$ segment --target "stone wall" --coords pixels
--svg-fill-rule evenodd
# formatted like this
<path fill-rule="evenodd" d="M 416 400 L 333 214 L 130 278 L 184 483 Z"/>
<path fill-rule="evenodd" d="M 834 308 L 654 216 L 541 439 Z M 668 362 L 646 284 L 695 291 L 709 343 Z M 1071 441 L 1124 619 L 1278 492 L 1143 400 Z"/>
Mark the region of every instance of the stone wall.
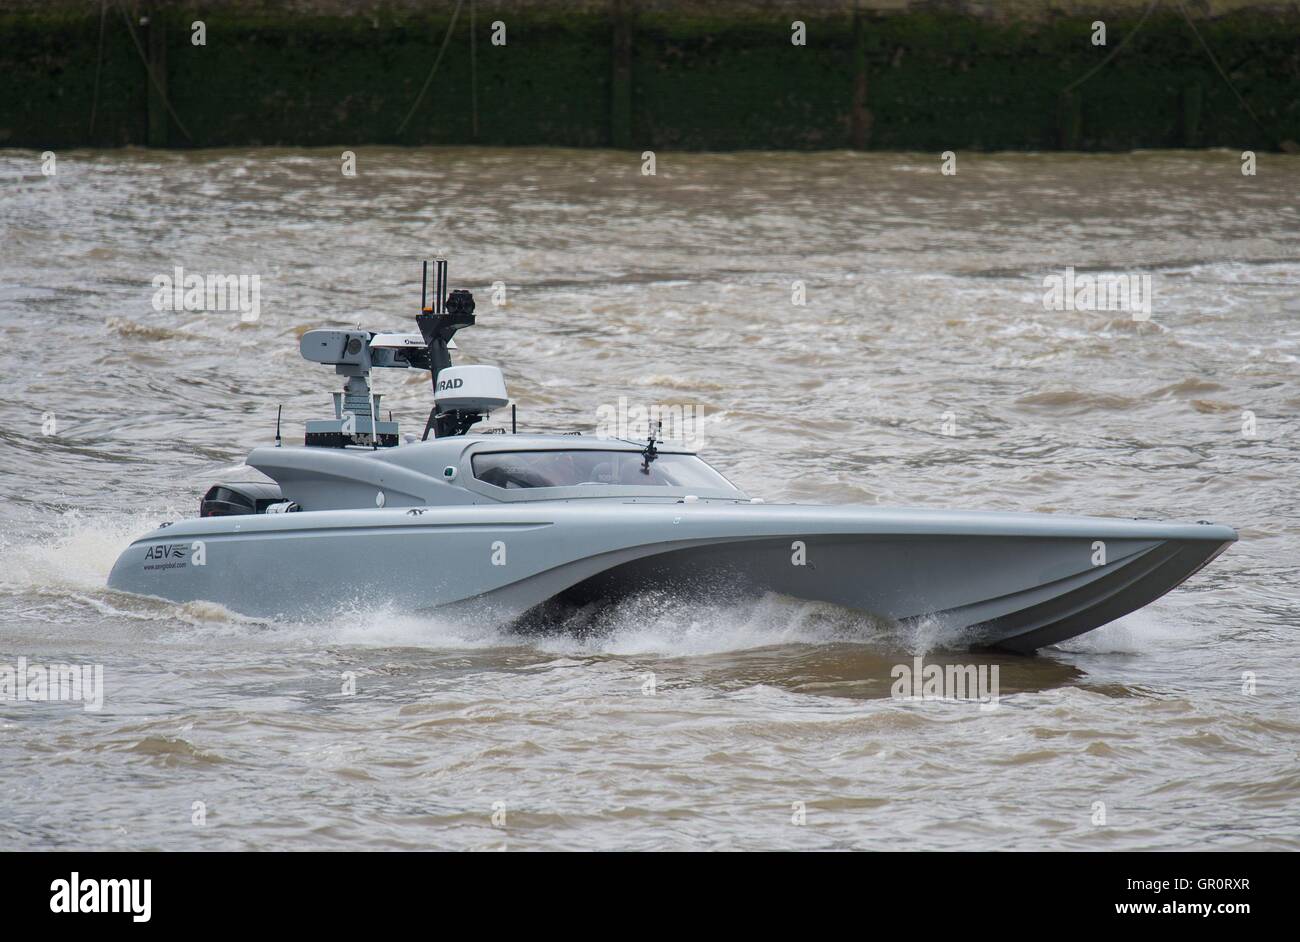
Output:
<path fill-rule="evenodd" d="M 473 144 L 686 149 L 1125 149 L 1143 147 L 1291 148 L 1300 137 L 1300 8 L 1294 3 L 1262 4 L 1233 0 L 1068 2 L 904 0 L 728 0 L 707 4 L 644 0 L 463 0 L 438 67 L 433 69 L 457 8 L 456 0 L 209 0 L 205 3 L 0 0 L 0 146 L 53 147 L 141 145 L 188 147 L 255 145 Z M 1095 20 L 1106 22 L 1106 46 L 1093 44 Z M 794 20 L 806 27 L 806 45 L 791 44 Z M 193 44 L 194 21 L 203 20 L 207 45 Z M 494 23 L 505 24 L 505 45 L 493 44 Z"/>

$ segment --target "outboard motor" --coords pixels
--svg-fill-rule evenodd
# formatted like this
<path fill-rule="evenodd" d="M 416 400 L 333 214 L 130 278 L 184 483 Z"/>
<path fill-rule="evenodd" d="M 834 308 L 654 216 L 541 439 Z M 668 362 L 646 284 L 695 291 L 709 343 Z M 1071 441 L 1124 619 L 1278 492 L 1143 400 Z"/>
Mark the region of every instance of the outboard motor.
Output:
<path fill-rule="evenodd" d="M 248 482 L 214 484 L 203 496 L 200 507 L 200 517 L 240 515 L 265 513 L 270 506 L 285 503 L 279 485 L 270 483 Z"/>

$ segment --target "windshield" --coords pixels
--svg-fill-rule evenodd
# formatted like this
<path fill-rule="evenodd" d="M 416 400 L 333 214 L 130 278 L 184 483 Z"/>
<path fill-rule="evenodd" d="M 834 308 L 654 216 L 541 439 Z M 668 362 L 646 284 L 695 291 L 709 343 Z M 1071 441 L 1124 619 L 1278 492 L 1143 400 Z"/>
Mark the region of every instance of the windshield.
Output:
<path fill-rule="evenodd" d="M 691 488 L 709 491 L 737 491 L 730 483 L 701 459 L 694 455 L 661 453 L 644 472 L 642 454 L 633 451 L 556 450 L 477 453 L 472 458 L 473 474 L 479 481 L 504 488 L 564 487 L 589 485 L 653 486 Z"/>

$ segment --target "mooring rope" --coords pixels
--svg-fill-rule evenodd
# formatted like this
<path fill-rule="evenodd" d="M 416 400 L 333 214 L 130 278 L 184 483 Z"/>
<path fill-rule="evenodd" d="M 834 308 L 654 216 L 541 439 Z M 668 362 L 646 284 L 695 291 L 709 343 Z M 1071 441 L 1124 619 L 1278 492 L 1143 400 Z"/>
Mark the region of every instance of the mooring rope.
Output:
<path fill-rule="evenodd" d="M 1182 0 L 1172 0 L 1180 12 L 1218 73 L 1258 129 L 1270 140 L 1276 144 L 1278 139 L 1262 122 L 1238 90 L 1220 63 L 1188 12 Z M 1136 25 L 1106 57 L 1083 76 L 1071 83 L 1062 90 L 1062 94 L 1066 94 L 1084 83 L 1110 62 L 1129 42 L 1137 33 L 1161 0 L 1152 0 Z"/>
<path fill-rule="evenodd" d="M 457 0 L 456 6 L 441 47 L 437 56 L 413 105 L 397 129 L 397 133 L 400 135 L 421 103 L 426 93 L 449 44 L 452 33 L 464 0 Z"/>
<path fill-rule="evenodd" d="M 1225 83 L 1233 93 L 1242 107 L 1250 117 L 1256 126 L 1265 136 L 1276 144 L 1277 140 L 1276 136 L 1266 128 L 1237 89 L 1221 65 L 1185 8 L 1181 0 L 1174 0 L 1177 6 L 1212 63 Z"/>
<path fill-rule="evenodd" d="M 1107 65 L 1129 42 L 1140 30 L 1155 7 L 1159 4 L 1160 0 L 1152 0 L 1136 25 L 1123 39 L 1105 58 L 1082 77 L 1071 83 L 1062 90 L 1062 94 L 1066 94 L 1085 82 Z"/>
<path fill-rule="evenodd" d="M 165 107 L 186 139 L 193 144 L 193 139 L 172 106 L 166 93 L 156 76 L 145 52 L 136 35 L 128 14 L 124 8 L 118 7 L 135 47 L 141 58 L 151 82 L 158 92 Z"/>

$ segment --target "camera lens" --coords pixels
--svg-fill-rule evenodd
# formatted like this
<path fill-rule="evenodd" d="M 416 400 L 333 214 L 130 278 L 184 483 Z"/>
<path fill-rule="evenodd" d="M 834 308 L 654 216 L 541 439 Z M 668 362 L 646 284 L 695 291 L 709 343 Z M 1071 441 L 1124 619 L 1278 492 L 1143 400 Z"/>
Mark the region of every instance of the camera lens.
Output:
<path fill-rule="evenodd" d="M 471 293 L 464 289 L 458 289 L 451 292 L 446 301 L 445 308 L 448 314 L 459 315 L 465 315 L 472 314 L 476 306 Z"/>

